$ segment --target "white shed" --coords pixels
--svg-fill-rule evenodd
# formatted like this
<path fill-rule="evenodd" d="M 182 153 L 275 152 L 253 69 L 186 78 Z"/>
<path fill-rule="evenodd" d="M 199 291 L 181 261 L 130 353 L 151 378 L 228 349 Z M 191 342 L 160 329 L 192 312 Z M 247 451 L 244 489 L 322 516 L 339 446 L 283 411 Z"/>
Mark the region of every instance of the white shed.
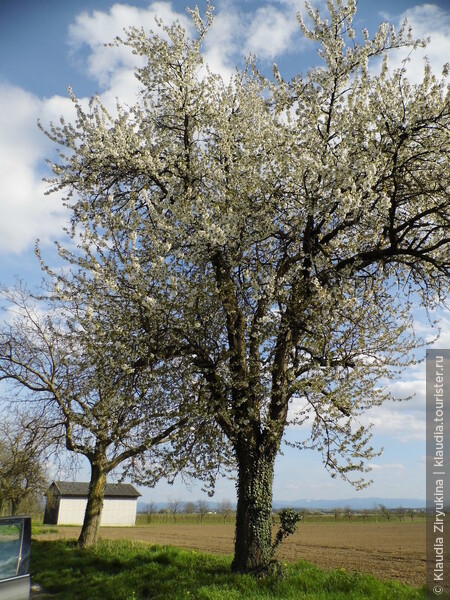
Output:
<path fill-rule="evenodd" d="M 46 493 L 46 507 L 44 517 L 44 524 L 63 525 L 82 525 L 86 509 L 89 485 L 87 482 L 61 482 L 53 481 Z M 141 494 L 130 484 L 106 484 L 103 509 L 100 526 L 134 526 L 136 521 L 137 499 Z"/>

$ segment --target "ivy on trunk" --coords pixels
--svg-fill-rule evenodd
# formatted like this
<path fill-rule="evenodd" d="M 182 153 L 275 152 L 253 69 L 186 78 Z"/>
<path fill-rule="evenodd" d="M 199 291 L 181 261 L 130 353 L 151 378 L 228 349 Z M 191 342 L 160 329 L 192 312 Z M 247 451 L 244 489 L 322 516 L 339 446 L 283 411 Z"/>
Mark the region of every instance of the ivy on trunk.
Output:
<path fill-rule="evenodd" d="M 239 572 L 252 572 L 257 573 L 266 567 L 272 558 L 271 522 L 272 506 L 272 484 L 274 472 L 274 457 L 272 452 L 268 453 L 256 448 L 250 452 L 244 443 L 237 452 L 238 462 L 237 503 L 236 520 L 235 551 L 232 569 Z"/>

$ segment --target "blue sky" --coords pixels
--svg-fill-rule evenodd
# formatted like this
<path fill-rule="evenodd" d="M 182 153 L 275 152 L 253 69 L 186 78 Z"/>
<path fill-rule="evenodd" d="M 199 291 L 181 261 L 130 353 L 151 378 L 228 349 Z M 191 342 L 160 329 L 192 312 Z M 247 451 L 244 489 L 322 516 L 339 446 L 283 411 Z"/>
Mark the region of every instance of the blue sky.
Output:
<path fill-rule="evenodd" d="M 188 24 L 184 0 L 150 2 L 141 0 L 115 3 L 108 0 L 0 0 L 0 282 L 9 286 L 17 275 L 31 284 L 41 277 L 33 251 L 35 241 L 38 237 L 47 256 L 52 257 L 53 241 L 62 237 L 61 230 L 67 216 L 58 197 L 45 195 L 46 185 L 41 181 L 46 172 L 45 158 L 50 157 L 54 149 L 36 126 L 38 117 L 44 124 L 72 113 L 66 90 L 70 84 L 78 97 L 88 97 L 98 92 L 106 104 L 116 97 L 132 101 L 135 88 L 130 57 L 103 47 L 126 27 L 135 24 L 154 29 L 154 14 L 168 20 L 179 18 Z M 248 52 L 256 53 L 261 68 L 269 72 L 272 62 L 276 61 L 282 73 L 288 77 L 317 63 L 315 51 L 302 37 L 295 20 L 296 11 L 304 11 L 302 0 L 269 0 L 261 3 L 251 0 L 216 0 L 216 21 L 205 48 L 205 55 L 212 68 L 227 76 Z M 416 391 L 416 397 L 408 403 L 385 404 L 367 414 L 366 421 L 374 423 L 374 445 L 386 448 L 382 456 L 372 461 L 374 485 L 358 495 L 400 498 L 425 496 L 425 364 L 420 364 L 404 374 L 393 390 L 402 398 Z M 431 36 L 431 42 L 425 52 L 437 72 L 450 58 L 450 0 L 421 3 L 413 0 L 387 1 L 359 0 L 356 29 L 367 28 L 372 34 L 380 22 L 387 20 L 397 26 L 406 16 L 418 38 Z M 293 500 L 297 498 L 347 498 L 355 496 L 353 488 L 339 480 L 332 480 L 323 468 L 320 455 L 288 449 L 277 461 L 274 494 L 276 500 Z M 197 499 L 203 496 L 198 487 L 188 491 L 180 481 L 171 486 L 161 483 L 152 492 L 143 488 L 144 500 Z M 216 499 L 235 499 L 234 482 L 218 481 Z M 450 348 L 449 315 L 445 312 L 442 316 L 443 331 L 438 347 Z M 423 52 L 418 52 L 410 64 L 410 76 L 414 81 L 421 76 Z M 293 440 L 304 433 L 293 429 L 287 433 Z M 419 327 L 423 317 L 417 312 Z M 325 3 L 321 0 L 312 4 L 320 6 Z"/>

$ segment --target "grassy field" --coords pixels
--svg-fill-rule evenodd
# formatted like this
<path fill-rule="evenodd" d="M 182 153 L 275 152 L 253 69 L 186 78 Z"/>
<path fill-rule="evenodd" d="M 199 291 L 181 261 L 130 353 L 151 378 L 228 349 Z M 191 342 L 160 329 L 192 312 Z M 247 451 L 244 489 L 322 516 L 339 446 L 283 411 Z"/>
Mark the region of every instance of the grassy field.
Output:
<path fill-rule="evenodd" d="M 33 540 L 31 578 L 43 587 L 46 593 L 42 598 L 58 598 L 62 600 L 165 600 L 193 599 L 198 600 L 360 600 L 425 600 L 425 589 L 417 589 L 395 582 L 383 582 L 369 575 L 360 574 L 343 569 L 325 570 L 304 561 L 282 564 L 284 574 L 257 580 L 250 576 L 230 574 L 231 556 L 216 555 L 166 546 L 158 546 L 125 540 L 110 540 L 102 539 L 95 548 L 87 550 L 77 549 L 74 541 L 64 540 L 49 541 Z"/>
<path fill-rule="evenodd" d="M 305 523 L 299 524 L 298 531 L 283 542 L 277 552 L 277 558 L 283 562 L 294 563 L 300 560 L 307 560 L 321 568 L 330 569 L 345 569 L 352 572 L 368 573 L 381 580 L 393 580 L 417 587 L 421 586 L 425 581 L 425 522 L 367 523 Z M 204 524 L 174 523 L 160 524 L 155 523 L 145 526 L 126 528 L 101 528 L 100 535 L 103 539 L 140 541 L 153 545 L 169 545 L 197 551 L 223 555 L 231 555 L 233 551 L 234 525 L 230 523 L 211 523 L 204 520 Z M 79 536 L 80 527 L 45 527 L 34 528 L 33 536 L 40 532 L 39 540 L 75 539 Z"/>
<path fill-rule="evenodd" d="M 390 522 L 385 515 L 378 512 L 360 513 L 354 513 L 349 516 L 341 514 L 336 517 L 330 513 L 315 513 L 306 512 L 302 514 L 302 523 L 393 523 L 425 522 L 425 518 L 423 513 L 413 513 L 412 519 L 407 513 L 399 517 L 395 514 L 390 515 Z M 178 524 L 211 524 L 234 523 L 234 514 L 224 515 L 212 512 L 206 514 L 202 517 L 195 513 L 192 514 L 180 513 L 173 515 L 169 513 L 155 513 L 151 514 L 137 513 L 136 526 L 153 525 Z M 278 517 L 275 513 L 273 517 L 276 524 Z"/>

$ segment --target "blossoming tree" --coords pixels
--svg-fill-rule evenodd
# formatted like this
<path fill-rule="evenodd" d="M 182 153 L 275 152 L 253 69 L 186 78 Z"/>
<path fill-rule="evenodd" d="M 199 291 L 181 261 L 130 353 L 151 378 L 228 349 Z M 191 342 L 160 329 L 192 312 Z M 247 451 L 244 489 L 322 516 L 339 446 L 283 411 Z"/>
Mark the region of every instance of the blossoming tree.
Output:
<path fill-rule="evenodd" d="M 390 396 L 378 383 L 410 360 L 410 351 L 419 343 L 412 330 L 412 303 L 416 295 L 428 308 L 441 303 L 449 289 L 449 93 L 444 79 L 437 79 L 426 64 L 422 83 L 409 84 L 404 69 L 389 70 L 387 56 L 392 49 L 418 45 L 404 26 L 398 33 L 383 23 L 372 40 L 365 30 L 359 39 L 352 27 L 357 2 L 328 1 L 328 19 L 309 8 L 310 28 L 298 17 L 304 35 L 319 45 L 323 66 L 286 81 L 275 66 L 272 80 L 260 75 L 252 61 L 227 82 L 204 66 L 200 47 L 213 21 L 210 7 L 203 21 L 197 10 L 191 12 L 198 34 L 190 40 L 181 25 L 162 26 L 161 35 L 132 28 L 119 43 L 127 46 L 144 61 L 136 72 L 142 91 L 135 107 L 120 106 L 110 113 L 96 97 L 85 110 L 74 96 L 77 121 L 52 126 L 47 135 L 65 150 L 54 166 L 53 189 L 65 190 L 80 251 L 61 250 L 63 257 L 80 269 L 66 288 L 84 286 L 82 272 L 94 272 L 102 288 L 127 298 L 137 309 L 141 340 L 166 365 L 181 358 L 188 362 L 195 381 L 203 386 L 202 409 L 213 417 L 233 449 L 237 468 L 237 508 L 234 570 L 253 572 L 266 569 L 272 557 L 271 508 L 274 465 L 287 425 L 310 420 L 311 437 L 297 443 L 318 448 L 331 475 L 339 475 L 362 487 L 365 462 L 376 453 L 370 445 L 370 430 L 357 423 L 360 414 Z M 371 60 L 379 60 L 377 70 L 370 69 Z"/>
<path fill-rule="evenodd" d="M 135 481 L 144 478 L 150 486 L 163 477 L 171 480 L 182 470 L 187 477 L 193 475 L 209 483 L 221 461 L 213 458 L 215 445 L 207 446 L 205 432 L 213 426 L 210 419 L 196 409 L 198 389 L 181 360 L 177 360 L 176 371 L 172 372 L 157 360 L 146 359 L 140 368 L 132 368 L 129 363 L 142 362 L 136 348 L 129 336 L 123 344 L 125 327 L 121 325 L 122 317 L 110 302 L 107 308 L 103 297 L 103 314 L 95 313 L 88 297 L 80 293 L 68 300 L 62 293 L 51 295 L 42 291 L 38 300 L 23 287 L 0 290 L 0 297 L 9 317 L 0 329 L 0 381 L 6 383 L 19 405 L 26 405 L 30 414 L 45 415 L 45 429 L 40 419 L 30 417 L 29 438 L 37 440 L 33 455 L 46 452 L 45 442 L 60 455 L 61 440 L 69 452 L 85 457 L 91 469 L 87 505 L 78 543 L 81 547 L 91 546 L 97 542 L 107 479 L 110 474 L 132 475 Z M 56 292 L 59 288 L 56 280 L 50 280 Z"/>

